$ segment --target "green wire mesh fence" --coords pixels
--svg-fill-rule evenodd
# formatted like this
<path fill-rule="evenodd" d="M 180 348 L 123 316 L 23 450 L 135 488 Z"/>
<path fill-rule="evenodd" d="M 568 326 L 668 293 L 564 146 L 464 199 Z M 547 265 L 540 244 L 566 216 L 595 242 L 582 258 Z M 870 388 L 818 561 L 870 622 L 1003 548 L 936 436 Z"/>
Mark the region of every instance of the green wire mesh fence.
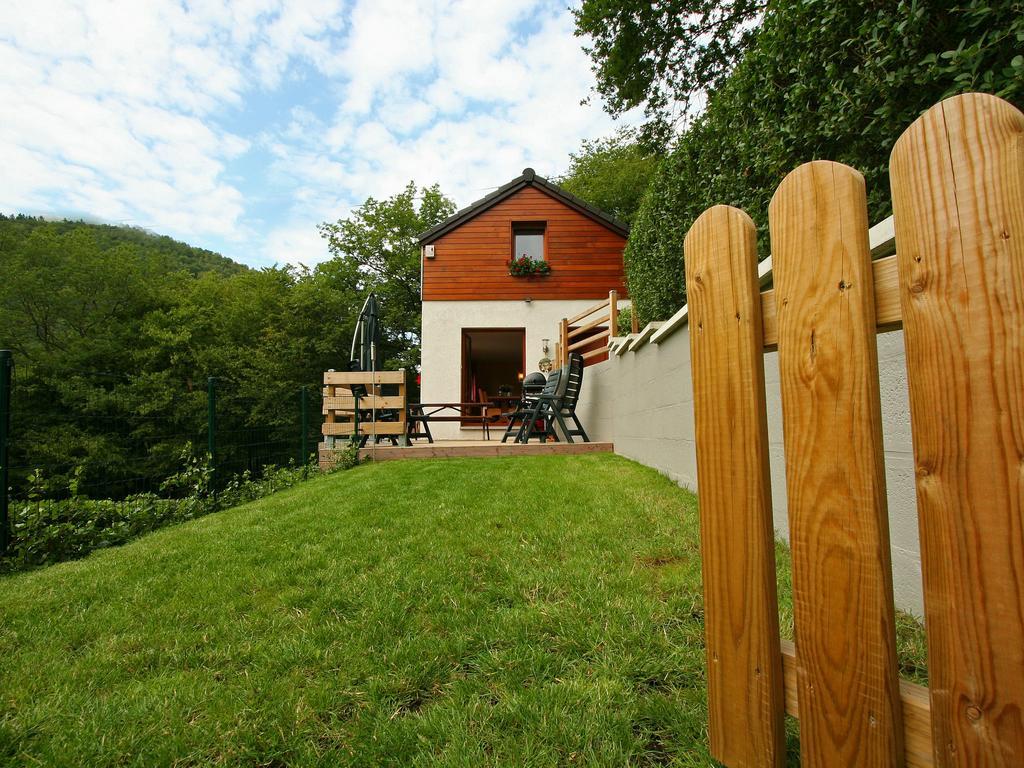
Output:
<path fill-rule="evenodd" d="M 174 481 L 189 461 L 200 461 L 209 467 L 213 492 L 240 476 L 259 478 L 268 468 L 305 465 L 313 461 L 322 418 L 320 388 L 310 386 L 281 391 L 271 413 L 252 413 L 238 387 L 228 378 L 210 378 L 205 388 L 188 387 L 160 399 L 160 405 L 122 401 L 118 393 L 116 376 L 99 372 L 75 372 L 64 391 L 42 391 L 37 378 L 19 382 L 14 354 L 0 350 L 0 555 L 6 550 L 10 539 L 10 505 L 30 500 L 98 499 L 120 501 L 145 493 L 168 498 L 184 492 Z"/>

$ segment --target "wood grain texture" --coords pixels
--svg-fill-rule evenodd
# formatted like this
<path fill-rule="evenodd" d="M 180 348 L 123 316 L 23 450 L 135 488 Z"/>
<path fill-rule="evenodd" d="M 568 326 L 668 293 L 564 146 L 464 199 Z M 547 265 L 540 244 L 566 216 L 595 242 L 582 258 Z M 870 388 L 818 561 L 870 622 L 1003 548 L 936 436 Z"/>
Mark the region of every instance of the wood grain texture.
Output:
<path fill-rule="evenodd" d="M 583 362 L 588 365 L 602 362 L 608 359 L 608 351 L 606 347 L 601 347 L 582 353 Z"/>
<path fill-rule="evenodd" d="M 393 447 L 385 445 L 361 449 L 359 454 L 361 460 L 368 459 L 378 462 L 382 461 L 476 457 L 550 455 L 574 455 L 596 453 L 614 453 L 614 444 L 605 442 L 578 443 L 534 443 L 526 444 L 502 443 L 498 440 L 471 445 L 446 445 L 449 441 L 437 441 L 432 444 L 423 444 L 401 447 Z M 321 465 L 329 466 L 334 452 L 322 445 L 320 451 Z"/>
<path fill-rule="evenodd" d="M 611 335 L 611 331 L 605 328 L 596 333 L 589 335 L 585 338 L 570 344 L 567 349 L 571 352 L 584 348 L 593 347 L 595 342 L 605 340 L 605 346 L 607 346 L 607 341 Z"/>
<path fill-rule="evenodd" d="M 609 306 L 609 301 L 606 299 L 584 310 L 580 313 L 566 320 L 567 324 L 572 324 L 589 316 Z"/>
<path fill-rule="evenodd" d="M 902 326 L 902 320 L 897 266 L 895 256 L 889 256 L 872 262 L 873 277 L 875 289 L 875 313 L 876 331 L 881 332 L 899 330 Z M 766 351 L 771 351 L 777 348 L 778 336 L 776 297 L 774 289 L 769 289 L 761 293 L 764 336 L 763 343 Z"/>
<path fill-rule="evenodd" d="M 360 421 L 358 428 L 358 435 L 401 435 L 405 433 L 406 427 L 405 422 L 380 422 Z M 354 422 L 330 423 L 324 422 L 321 433 L 326 436 L 353 435 L 356 430 Z"/>
<path fill-rule="evenodd" d="M 909 383 L 928 639 L 932 715 L 937 765 L 1019 766 L 1024 764 L 1024 114 L 994 96 L 970 94 L 943 101 L 917 120 L 896 143 L 891 160 L 891 179 Z"/>
<path fill-rule="evenodd" d="M 900 680 L 900 697 L 903 711 L 904 731 L 905 761 L 907 768 L 931 768 L 935 765 L 932 750 L 932 745 L 928 688 L 902 680 Z M 797 693 L 799 664 L 795 646 L 791 641 L 783 640 L 781 644 L 783 661 L 785 701 L 787 714 L 799 718 L 799 706 Z"/>
<path fill-rule="evenodd" d="M 536 188 L 527 187 L 468 221 L 435 241 L 435 258 L 423 261 L 423 300 L 520 300 L 528 294 L 535 300 L 607 298 L 610 290 L 615 289 L 621 299 L 627 297 L 622 256 L 625 245 L 625 238 Z M 522 221 L 546 221 L 545 253 L 552 270 L 550 276 L 531 278 L 508 276 L 506 263 L 512 252 L 512 223 Z"/>
<path fill-rule="evenodd" d="M 375 409 L 392 409 L 405 407 L 405 398 L 400 396 L 368 396 L 357 398 L 350 396 L 330 396 L 322 399 L 322 413 L 327 414 L 333 411 L 352 411 L 358 406 L 359 410 Z"/>
<path fill-rule="evenodd" d="M 738 209 L 718 205 L 701 215 L 687 234 L 684 245 L 688 295 L 700 514 L 711 754 L 729 767 L 784 765 L 783 703 L 762 347 L 761 308 L 756 275 L 756 228 L 748 216 Z"/>
<path fill-rule="evenodd" d="M 340 385 L 363 384 L 368 386 L 372 384 L 395 384 L 404 385 L 406 380 L 406 374 L 404 370 L 396 371 L 379 371 L 375 373 L 367 372 L 352 372 L 330 371 L 324 373 L 324 384 L 329 385 Z"/>
<path fill-rule="evenodd" d="M 792 558 L 795 630 L 801 660 L 798 672 L 802 764 L 810 767 L 903 765 L 903 733 L 896 666 L 892 580 L 884 474 L 875 325 L 876 319 L 864 181 L 859 173 L 841 164 L 820 161 L 802 165 L 784 179 L 769 206 L 778 324 L 778 345 Z"/>
<path fill-rule="evenodd" d="M 599 326 L 608 326 L 609 315 L 604 315 L 590 320 L 585 324 L 580 326 L 571 328 L 568 333 L 568 338 L 571 339 L 578 337 L 587 332 Z"/>

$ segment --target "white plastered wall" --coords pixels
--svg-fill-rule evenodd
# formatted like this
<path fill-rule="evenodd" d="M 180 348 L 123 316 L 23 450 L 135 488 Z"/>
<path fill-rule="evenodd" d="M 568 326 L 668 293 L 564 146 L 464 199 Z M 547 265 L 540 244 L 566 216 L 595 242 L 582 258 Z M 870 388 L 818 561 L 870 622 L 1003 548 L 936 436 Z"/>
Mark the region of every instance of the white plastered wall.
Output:
<path fill-rule="evenodd" d="M 654 468 L 685 487 L 697 491 L 697 481 L 692 388 L 688 326 L 682 323 L 677 330 L 659 339 L 659 343 L 647 343 L 586 369 L 577 413 L 592 439 L 613 442 L 617 453 Z M 920 616 L 924 610 L 906 372 L 902 331 L 878 335 L 877 339 L 894 595 L 897 606 Z M 780 385 L 777 352 L 764 355 L 774 524 L 778 537 L 788 541 L 788 528 Z"/>
<path fill-rule="evenodd" d="M 553 358 L 561 319 L 573 316 L 598 303 L 598 299 L 583 300 L 485 301 L 424 301 L 422 307 L 421 402 L 458 402 L 461 398 L 462 328 L 526 328 L 526 373 L 537 371 L 537 363 L 543 355 L 542 340 L 549 339 L 549 357 Z M 443 439 L 469 439 L 479 437 L 480 429 L 476 427 L 461 428 L 457 422 L 443 423 L 430 424 L 433 437 Z M 619 303 L 622 308 L 630 305 L 627 301 Z"/>

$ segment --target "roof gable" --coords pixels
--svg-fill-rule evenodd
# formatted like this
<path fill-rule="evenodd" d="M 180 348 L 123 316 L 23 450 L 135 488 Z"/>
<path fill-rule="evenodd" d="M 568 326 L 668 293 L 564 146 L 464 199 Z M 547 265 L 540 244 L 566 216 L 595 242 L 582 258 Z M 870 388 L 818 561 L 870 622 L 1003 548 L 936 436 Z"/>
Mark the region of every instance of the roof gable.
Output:
<path fill-rule="evenodd" d="M 532 168 L 526 168 L 521 175 L 483 198 L 462 209 L 449 218 L 419 235 L 418 239 L 421 245 L 429 244 L 473 218 L 527 187 L 534 187 L 580 213 L 623 237 L 629 237 L 629 227 L 617 219 L 592 206 L 558 186 L 537 175 Z"/>

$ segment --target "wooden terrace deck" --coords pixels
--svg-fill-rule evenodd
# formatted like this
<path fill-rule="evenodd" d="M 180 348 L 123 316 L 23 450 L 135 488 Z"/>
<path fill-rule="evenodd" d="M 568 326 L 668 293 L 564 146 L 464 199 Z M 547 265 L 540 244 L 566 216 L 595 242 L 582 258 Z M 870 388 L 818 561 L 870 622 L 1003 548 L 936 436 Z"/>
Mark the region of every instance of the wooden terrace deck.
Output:
<path fill-rule="evenodd" d="M 368 446 L 359 451 L 360 460 L 387 461 L 391 460 L 472 457 L 522 456 L 560 454 L 609 453 L 615 451 L 611 442 L 542 443 L 534 442 L 527 444 L 503 443 L 498 439 L 486 440 L 436 440 L 432 444 L 421 442 L 405 447 L 394 447 L 390 445 Z M 322 467 L 328 460 L 331 452 L 322 443 L 319 447 L 319 457 Z"/>

